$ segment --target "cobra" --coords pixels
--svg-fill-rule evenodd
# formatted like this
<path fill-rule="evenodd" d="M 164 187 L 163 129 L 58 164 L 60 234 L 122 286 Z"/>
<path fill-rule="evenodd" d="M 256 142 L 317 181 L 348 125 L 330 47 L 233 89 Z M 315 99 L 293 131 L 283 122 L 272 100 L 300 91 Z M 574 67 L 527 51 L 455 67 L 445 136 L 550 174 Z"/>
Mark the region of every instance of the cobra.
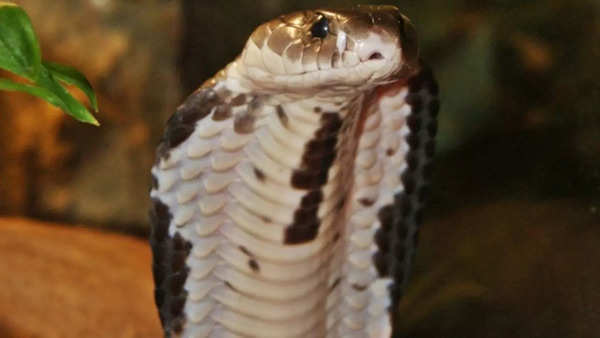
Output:
<path fill-rule="evenodd" d="M 284 15 L 258 27 L 251 35 L 241 55 L 192 93 L 170 118 L 158 149 L 153 174 L 151 221 L 155 298 L 166 337 L 395 337 L 396 308 L 406 286 L 422 216 L 423 200 L 436 131 L 437 87 L 431 73 L 419 59 L 415 31 L 408 19 L 393 6 L 361 6 L 346 10 L 310 10 Z"/>

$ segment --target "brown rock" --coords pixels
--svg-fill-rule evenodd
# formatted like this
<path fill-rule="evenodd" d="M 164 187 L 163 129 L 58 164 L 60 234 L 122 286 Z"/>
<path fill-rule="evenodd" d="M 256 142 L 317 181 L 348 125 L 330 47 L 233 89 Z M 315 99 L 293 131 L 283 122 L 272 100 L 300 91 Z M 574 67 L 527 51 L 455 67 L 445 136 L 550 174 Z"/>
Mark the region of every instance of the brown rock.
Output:
<path fill-rule="evenodd" d="M 153 299 L 153 285 L 150 269 L 150 250 L 145 240 L 80 228 L 69 227 L 14 218 L 0 218 L 0 280 L 2 284 L 0 292 L 0 336 L 4 338 L 47 337 L 71 337 L 142 338 L 163 337 Z"/>

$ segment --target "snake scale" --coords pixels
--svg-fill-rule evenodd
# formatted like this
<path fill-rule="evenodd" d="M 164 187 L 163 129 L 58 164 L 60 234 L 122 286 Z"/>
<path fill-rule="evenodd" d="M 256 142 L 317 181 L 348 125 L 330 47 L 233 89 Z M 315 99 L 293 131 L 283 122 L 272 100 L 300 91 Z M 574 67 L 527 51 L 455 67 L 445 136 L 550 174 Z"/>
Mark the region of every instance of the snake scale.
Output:
<path fill-rule="evenodd" d="M 241 55 L 190 95 L 168 121 L 152 172 L 151 208 L 153 265 L 155 298 L 166 337 L 394 337 L 395 311 L 407 282 L 421 220 L 428 173 L 433 153 L 438 107 L 437 86 L 430 70 L 419 59 L 415 30 L 409 20 L 394 6 L 360 6 L 349 9 L 303 11 L 284 15 L 260 26 L 252 33 Z"/>

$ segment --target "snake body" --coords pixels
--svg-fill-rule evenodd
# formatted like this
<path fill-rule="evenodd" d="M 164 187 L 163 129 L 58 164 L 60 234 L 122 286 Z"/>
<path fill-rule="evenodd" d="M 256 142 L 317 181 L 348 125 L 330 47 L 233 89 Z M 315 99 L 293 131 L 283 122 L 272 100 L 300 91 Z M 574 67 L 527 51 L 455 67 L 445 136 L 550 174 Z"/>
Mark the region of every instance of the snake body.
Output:
<path fill-rule="evenodd" d="M 151 220 L 155 298 L 166 337 L 393 337 L 395 310 L 407 281 L 421 217 L 426 178 L 433 150 L 438 106 L 437 87 L 430 71 L 419 61 L 414 31 L 408 19 L 393 6 L 364 6 L 346 10 L 317 10 L 292 13 L 263 24 L 253 32 L 240 56 L 189 96 L 168 121 L 152 172 L 153 178 Z"/>

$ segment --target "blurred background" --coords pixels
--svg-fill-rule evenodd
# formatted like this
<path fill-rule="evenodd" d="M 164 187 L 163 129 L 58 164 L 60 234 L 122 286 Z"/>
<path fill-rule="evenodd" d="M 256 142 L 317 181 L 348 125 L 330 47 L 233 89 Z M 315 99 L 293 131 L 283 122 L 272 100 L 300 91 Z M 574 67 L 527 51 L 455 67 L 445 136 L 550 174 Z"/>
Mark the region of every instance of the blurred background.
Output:
<path fill-rule="evenodd" d="M 408 1 L 360 1 L 364 3 L 397 5 L 411 18 L 420 35 L 423 56 L 432 66 L 440 82 L 442 106 L 437 157 L 428 212 L 421 234 L 413 281 L 401 306 L 401 325 L 407 337 L 491 338 L 514 337 L 577 338 L 600 337 L 600 11 L 598 0 L 557 0 L 535 1 L 502 0 Z M 0 337 L 161 337 L 161 332 L 153 302 L 149 249 L 146 243 L 149 172 L 165 121 L 185 96 L 237 55 L 254 26 L 285 12 L 306 8 L 347 6 L 358 1 L 106 0 L 18 0 L 31 17 L 47 60 L 73 65 L 87 75 L 99 95 L 101 128 L 80 124 L 44 102 L 25 95 L 0 92 L 0 286 Z"/>

